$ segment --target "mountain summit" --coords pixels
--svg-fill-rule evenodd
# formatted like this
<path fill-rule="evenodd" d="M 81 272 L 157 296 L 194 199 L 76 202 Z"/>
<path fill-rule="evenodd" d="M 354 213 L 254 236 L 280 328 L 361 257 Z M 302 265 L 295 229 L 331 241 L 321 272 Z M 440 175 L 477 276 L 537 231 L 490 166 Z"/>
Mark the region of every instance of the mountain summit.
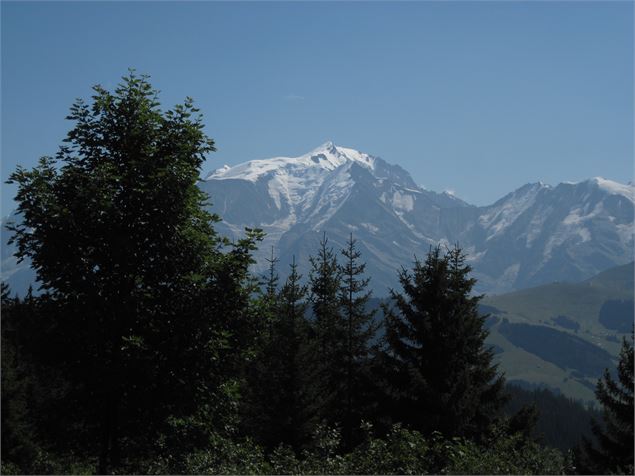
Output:
<path fill-rule="evenodd" d="M 375 158 L 367 154 L 362 153 L 353 149 L 336 146 L 332 142 L 328 141 L 312 151 L 299 157 L 281 157 L 259 160 L 254 160 L 231 167 L 225 166 L 212 172 L 205 180 L 238 178 L 245 180 L 256 181 L 260 178 L 270 173 L 280 175 L 292 175 L 297 172 L 304 174 L 322 170 L 331 171 L 349 162 L 355 162 L 372 170 L 374 168 Z"/>

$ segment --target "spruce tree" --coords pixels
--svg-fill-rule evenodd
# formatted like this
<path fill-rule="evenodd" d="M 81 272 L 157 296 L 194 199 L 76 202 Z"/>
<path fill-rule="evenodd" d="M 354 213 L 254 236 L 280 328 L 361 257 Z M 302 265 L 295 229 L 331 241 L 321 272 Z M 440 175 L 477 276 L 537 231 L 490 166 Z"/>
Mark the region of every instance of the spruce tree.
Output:
<path fill-rule="evenodd" d="M 280 370 L 278 375 L 280 379 L 272 389 L 277 394 L 277 404 L 274 408 L 275 421 L 272 429 L 276 432 L 276 436 L 272 441 L 283 442 L 298 450 L 305 444 L 313 428 L 316 403 L 315 384 L 309 363 L 314 349 L 309 346 L 309 324 L 305 316 L 308 304 L 306 300 L 308 292 L 307 286 L 301 284 L 301 276 L 298 272 L 294 256 L 290 268 L 290 273 L 279 294 L 279 313 L 275 338 L 272 342 L 272 350 L 279 359 Z"/>
<path fill-rule="evenodd" d="M 243 434 L 255 438 L 257 442 L 270 446 L 278 442 L 272 440 L 270 435 L 277 434 L 273 429 L 275 417 L 275 411 L 273 402 L 277 401 L 277 386 L 280 382 L 278 378 L 281 366 L 280 353 L 280 320 L 279 291 L 278 286 L 279 278 L 276 267 L 279 260 L 274 254 L 273 246 L 271 252 L 271 257 L 266 259 L 269 264 L 267 274 L 262 277 L 255 304 L 259 332 L 255 342 L 253 356 L 247 368 L 241 402 L 242 412 L 241 425 Z"/>
<path fill-rule="evenodd" d="M 493 352 L 484 344 L 488 333 L 484 326 L 485 316 L 479 315 L 478 304 L 482 296 L 471 294 L 476 280 L 469 277 L 471 269 L 465 262 L 465 256 L 458 246 L 443 255 L 439 246 L 431 249 L 423 263 L 416 259 L 412 273 L 404 270 L 399 274 L 404 293 L 390 291 L 394 307 L 385 307 L 386 320 L 387 356 L 393 368 L 392 391 L 396 401 L 395 408 L 401 411 L 400 420 L 427 434 L 437 430 L 447 436 L 462 436 L 479 438 L 484 436 L 505 400 L 503 392 L 504 379 L 493 362 Z"/>
<path fill-rule="evenodd" d="M 339 297 L 342 316 L 344 321 L 346 338 L 345 361 L 345 367 L 346 371 L 344 395 L 346 404 L 343 421 L 343 433 L 345 446 L 351 449 L 353 442 L 353 432 L 361 422 L 367 402 L 364 395 L 364 391 L 367 387 L 369 356 L 371 341 L 374 337 L 378 326 L 372 321 L 377 310 L 368 310 L 368 303 L 372 293 L 367 287 L 371 278 L 363 278 L 366 264 L 358 262 L 361 256 L 351 232 L 345 248 L 340 251 L 343 256 L 343 263 L 338 266 L 341 279 Z"/>
<path fill-rule="evenodd" d="M 603 408 L 603 416 L 604 424 L 602 427 L 596 420 L 592 420 L 592 431 L 600 447 L 595 447 L 592 442 L 585 438 L 583 442 L 584 448 L 584 454 L 581 464 L 583 472 L 593 474 L 633 474 L 634 455 L 634 362 L 633 335 L 630 342 L 624 337 L 618 365 L 617 381 L 613 379 L 608 369 L 605 370 L 603 378 L 598 381 L 596 388 L 596 396 Z"/>
<path fill-rule="evenodd" d="M 315 368 L 318 373 L 321 387 L 321 411 L 322 419 L 328 423 L 333 424 L 340 422 L 343 415 L 344 386 L 345 374 L 342 366 L 346 353 L 346 331 L 340 308 L 339 292 L 341 283 L 340 269 L 337 262 L 337 258 L 332 248 L 328 246 L 328 240 L 324 234 L 320 242 L 320 247 L 316 256 L 310 256 L 311 268 L 309 278 L 309 287 L 316 347 Z"/>
<path fill-rule="evenodd" d="M 305 315 L 307 308 L 307 287 L 301 284 L 301 278 L 294 257 L 290 266 L 290 274 L 277 292 L 277 274 L 275 270 L 276 259 L 272 257 L 261 301 L 263 307 L 260 311 L 267 314 L 268 324 L 258 352 L 248 375 L 243 426 L 245 434 L 255 438 L 257 442 L 270 450 L 283 443 L 299 451 L 307 441 L 311 432 L 315 413 L 315 398 L 313 377 L 310 362 L 313 353 L 309 343 L 309 323 Z"/>
<path fill-rule="evenodd" d="M 271 301 L 275 302 L 277 296 L 278 288 L 279 277 L 276 268 L 276 266 L 280 259 L 275 256 L 273 245 L 271 248 L 271 254 L 270 258 L 265 259 L 269 264 L 268 273 L 266 277 L 265 283 L 264 296 Z"/>
<path fill-rule="evenodd" d="M 270 258 L 265 258 L 269 265 L 267 274 L 264 278 L 260 292 L 261 292 L 259 306 L 259 310 L 262 324 L 264 328 L 262 337 L 265 341 L 271 338 L 272 331 L 272 327 L 276 318 L 276 314 L 278 310 L 279 276 L 277 272 L 277 264 L 280 260 L 275 256 L 273 247 L 272 245 Z"/>

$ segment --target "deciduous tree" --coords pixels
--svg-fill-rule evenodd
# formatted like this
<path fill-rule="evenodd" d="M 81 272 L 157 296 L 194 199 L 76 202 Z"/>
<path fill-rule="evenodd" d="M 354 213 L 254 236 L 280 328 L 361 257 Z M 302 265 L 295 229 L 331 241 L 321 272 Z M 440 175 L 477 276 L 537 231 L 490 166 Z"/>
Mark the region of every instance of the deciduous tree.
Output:
<path fill-rule="evenodd" d="M 156 443 L 157 436 L 195 419 L 202 435 L 219 422 L 219 402 L 232 397 L 227 372 L 235 366 L 222 360 L 235 354 L 228 350 L 238 338 L 235 331 L 242 325 L 249 277 L 247 271 L 259 232 L 255 230 L 233 247 L 215 233 L 213 225 L 218 218 L 204 210 L 207 198 L 197 186 L 201 166 L 208 153 L 214 151 L 214 142 L 204 133 L 202 119 L 190 98 L 166 112 L 159 108 L 158 95 L 146 77 L 131 72 L 112 93 L 97 85 L 91 102 L 76 101 L 68 117 L 74 124 L 55 157 L 43 157 L 32 171 L 19 167 L 8 182 L 17 184 L 18 222 L 11 225 L 19 259 L 30 258 L 48 305 L 40 330 L 47 333 L 47 353 L 56 356 L 84 409 L 77 408 L 100 450 L 99 472 L 104 473 L 133 455 L 137 449 Z"/>

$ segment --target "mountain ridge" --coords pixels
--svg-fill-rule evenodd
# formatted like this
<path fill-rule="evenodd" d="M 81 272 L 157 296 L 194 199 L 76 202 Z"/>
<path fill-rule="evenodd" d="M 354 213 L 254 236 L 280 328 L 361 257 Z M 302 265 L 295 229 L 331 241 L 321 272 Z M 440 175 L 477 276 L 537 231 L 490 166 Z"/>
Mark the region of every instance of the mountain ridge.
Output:
<path fill-rule="evenodd" d="M 280 260 L 280 274 L 284 276 L 293 255 L 300 264 L 300 271 L 306 275 L 309 255 L 315 253 L 320 239 L 326 232 L 331 246 L 343 248 L 351 232 L 357 239 L 375 294 L 385 296 L 388 289 L 398 287 L 397 271 L 401 266 L 410 267 L 415 257 L 423 258 L 431 246 L 460 244 L 467 254 L 477 279 L 479 292 L 500 293 L 555 281 L 578 281 L 633 259 L 633 187 L 597 177 L 574 183 L 566 182 L 553 186 L 539 182 L 525 184 L 488 206 L 474 206 L 447 192 L 438 193 L 417 185 L 407 171 L 378 157 L 350 148 L 338 146 L 329 141 L 301 156 L 251 160 L 234 166 L 221 166 L 199 181 L 199 187 L 210 196 L 210 210 L 222 217 L 216 229 L 234 240 L 242 236 L 245 227 L 262 227 L 267 235 L 257 254 L 256 273 L 263 270 L 272 247 Z M 24 270 L 16 274 L 16 265 L 8 248 L 2 257 L 2 280 L 21 275 L 20 283 L 26 282 Z M 9 237 L 3 226 L 3 243 Z"/>
<path fill-rule="evenodd" d="M 285 265 L 293 254 L 300 261 L 314 250 L 322 232 L 326 232 L 334 246 L 342 247 L 349 233 L 354 233 L 370 265 L 369 269 L 379 291 L 397 285 L 396 270 L 400 265 L 409 266 L 416 255 L 422 257 L 430 246 L 460 243 L 467 253 L 483 292 L 504 292 L 556 280 L 580 280 L 612 266 L 623 264 L 632 258 L 633 228 L 633 187 L 599 177 L 576 182 L 564 182 L 554 186 L 539 182 L 523 185 L 490 205 L 482 206 L 472 205 L 451 194 L 433 192 L 417 185 L 403 168 L 354 149 L 338 146 L 329 141 L 311 152 L 295 158 L 283 157 L 245 162 L 233 167 L 223 167 L 210 174 L 200 187 L 211 194 L 212 202 L 227 203 L 222 181 L 230 179 L 252 183 L 263 193 L 250 204 L 239 200 L 231 207 L 213 208 L 227 221 L 227 231 L 235 235 L 242 226 L 260 226 L 272 234 L 265 247 L 268 253 L 273 245 Z M 273 198 L 278 197 L 276 220 L 271 221 L 271 207 L 262 206 Z M 236 219 L 232 212 L 248 209 L 254 220 Z M 292 183 L 292 194 L 281 184 Z M 491 256 L 496 254 L 509 257 L 505 260 Z M 312 208 L 313 214 L 297 213 Z"/>

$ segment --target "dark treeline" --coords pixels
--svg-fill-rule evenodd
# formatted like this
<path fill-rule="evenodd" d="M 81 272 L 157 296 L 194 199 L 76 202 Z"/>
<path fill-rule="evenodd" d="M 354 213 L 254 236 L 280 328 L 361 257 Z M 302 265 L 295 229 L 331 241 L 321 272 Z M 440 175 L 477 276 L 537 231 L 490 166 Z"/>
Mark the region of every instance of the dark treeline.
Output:
<path fill-rule="evenodd" d="M 11 225 L 20 258 L 30 258 L 39 280 L 40 291 L 18 299 L 2 286 L 2 473 L 30 473 L 289 474 L 523 473 L 558 474 L 580 470 L 632 471 L 632 457 L 626 437 L 632 433 L 632 346 L 625 342 L 618 383 L 607 373 L 598 388 L 605 425 L 596 424 L 579 457 L 538 443 L 540 397 L 512 409 L 509 391 L 486 343 L 487 331 L 468 265 L 460 248 L 432 248 L 408 270 L 400 271 L 400 290 L 393 290 L 380 319 L 369 304 L 368 277 L 353 235 L 343 250 L 333 250 L 325 235 L 311 259 L 309 276 L 301 276 L 294 259 L 285 281 L 279 280 L 276 256 L 271 255 L 269 271 L 262 279 L 249 272 L 262 231 L 247 229 L 245 238 L 234 243 L 216 234 L 214 224 L 219 218 L 204 211 L 206 198 L 195 185 L 205 153 L 215 150 L 190 99 L 163 113 L 147 79 L 131 73 L 113 93 L 97 86 L 90 105 L 78 100 L 68 117 L 75 123 L 55 158 L 43 158 L 34 170 L 18 169 L 9 180 L 17 185 L 20 222 Z"/>
<path fill-rule="evenodd" d="M 589 408 L 580 402 L 544 388 L 528 390 L 510 383 L 507 387 L 510 399 L 505 408 L 505 413 L 511 415 L 519 411 L 525 406 L 535 406 L 538 411 L 538 415 L 533 429 L 532 436 L 545 445 L 565 451 L 575 449 L 581 441 L 581 437 L 592 438 L 591 420 L 601 420 L 601 413 L 593 407 Z"/>

